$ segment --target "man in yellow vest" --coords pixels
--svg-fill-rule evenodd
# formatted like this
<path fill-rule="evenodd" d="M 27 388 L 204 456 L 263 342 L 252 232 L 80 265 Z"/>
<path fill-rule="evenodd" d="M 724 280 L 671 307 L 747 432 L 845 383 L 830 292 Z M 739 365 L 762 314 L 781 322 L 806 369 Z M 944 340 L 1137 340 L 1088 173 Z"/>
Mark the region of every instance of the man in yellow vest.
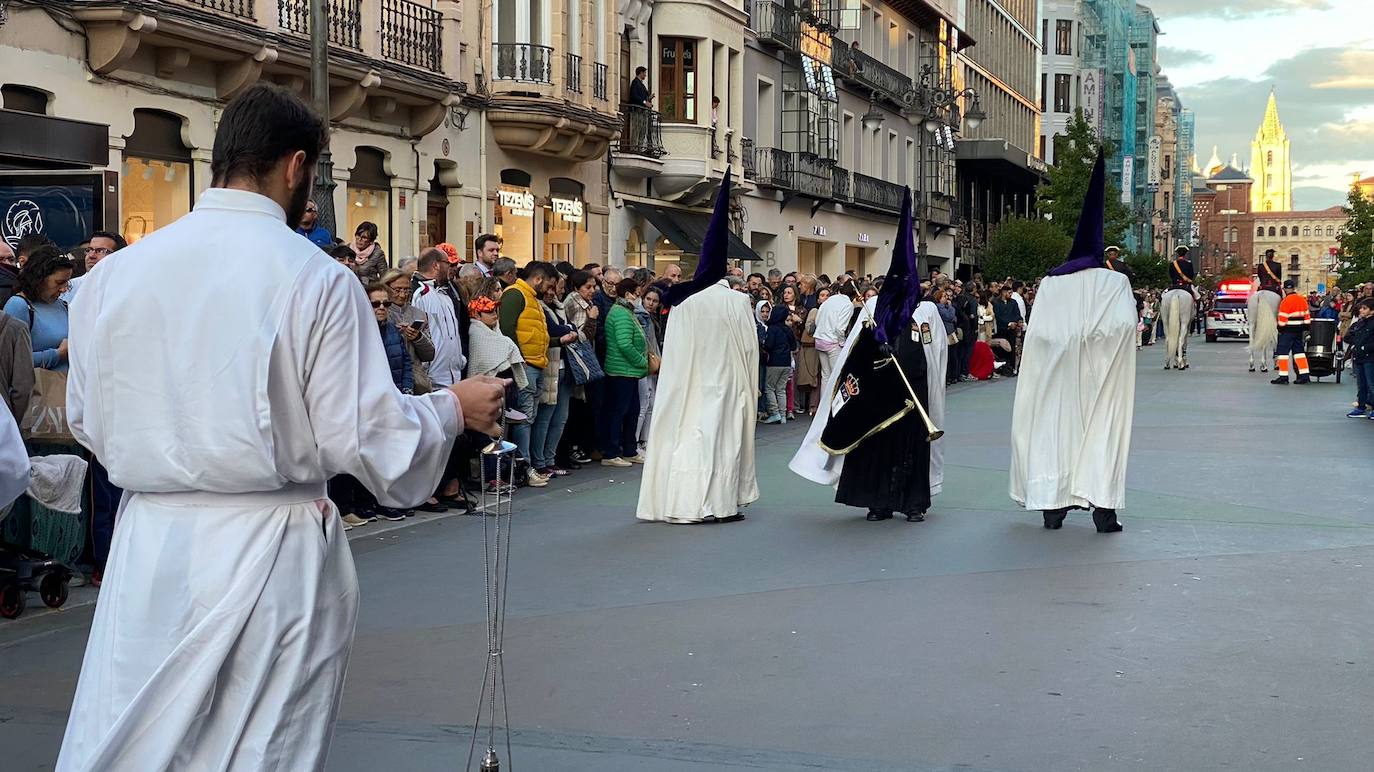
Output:
<path fill-rule="evenodd" d="M 550 337 L 541 299 L 548 285 L 556 283 L 558 274 L 551 263 L 536 261 L 525 266 L 518 279 L 502 293 L 498 311 L 500 331 L 516 343 L 525 361 L 527 380 L 525 387 L 519 391 L 519 400 L 515 408 L 524 415 L 511 425 L 510 438 L 524 459 L 530 459 L 529 446 L 532 426 L 537 410 L 537 397 L 541 393 L 545 368 L 547 367 Z M 545 487 L 549 480 L 530 468 L 527 481 L 531 487 Z"/>

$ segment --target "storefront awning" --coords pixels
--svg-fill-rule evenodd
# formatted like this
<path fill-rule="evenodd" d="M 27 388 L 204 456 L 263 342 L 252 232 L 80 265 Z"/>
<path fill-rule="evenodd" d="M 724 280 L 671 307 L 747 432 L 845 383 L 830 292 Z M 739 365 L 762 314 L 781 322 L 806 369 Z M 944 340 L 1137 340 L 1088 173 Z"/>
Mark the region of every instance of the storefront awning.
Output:
<path fill-rule="evenodd" d="M 627 205 L 651 224 L 666 238 L 684 252 L 698 255 L 709 223 L 709 215 L 657 206 L 641 202 L 627 201 Z M 727 257 L 735 260 L 760 261 L 761 257 L 732 231 L 728 231 Z"/>

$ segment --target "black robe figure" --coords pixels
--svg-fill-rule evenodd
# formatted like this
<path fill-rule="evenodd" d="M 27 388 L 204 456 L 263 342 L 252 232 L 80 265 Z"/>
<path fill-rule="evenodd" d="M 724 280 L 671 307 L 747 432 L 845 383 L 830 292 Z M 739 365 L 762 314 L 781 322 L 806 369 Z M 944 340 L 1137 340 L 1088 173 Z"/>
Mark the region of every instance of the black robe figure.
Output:
<path fill-rule="evenodd" d="M 930 443 L 926 427 L 911 398 L 912 392 L 924 407 L 928 395 L 923 335 L 944 334 L 944 330 L 922 330 L 913 326 L 912 316 L 921 296 L 913 244 L 910 189 L 904 194 L 904 203 L 891 264 L 878 296 L 866 310 L 864 325 L 835 377 L 832 401 L 843 400 L 822 436 L 822 445 L 840 453 L 848 448 L 837 486 L 836 503 L 869 508 L 868 521 L 891 519 L 894 512 L 904 513 L 910 522 L 921 522 L 930 506 Z"/>

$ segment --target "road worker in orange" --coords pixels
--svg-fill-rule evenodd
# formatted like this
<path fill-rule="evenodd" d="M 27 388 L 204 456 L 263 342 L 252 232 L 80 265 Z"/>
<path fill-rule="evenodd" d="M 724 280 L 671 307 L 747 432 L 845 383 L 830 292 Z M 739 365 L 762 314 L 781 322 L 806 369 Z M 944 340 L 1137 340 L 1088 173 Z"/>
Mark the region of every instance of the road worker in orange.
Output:
<path fill-rule="evenodd" d="M 1284 296 L 1279 305 L 1277 324 L 1279 333 L 1276 351 L 1279 376 L 1270 382 L 1274 384 L 1289 384 L 1290 356 L 1296 369 L 1295 384 L 1305 384 L 1310 382 L 1308 363 L 1305 352 L 1304 335 L 1311 322 L 1309 305 L 1305 297 L 1297 293 L 1294 281 L 1290 279 L 1283 283 Z"/>

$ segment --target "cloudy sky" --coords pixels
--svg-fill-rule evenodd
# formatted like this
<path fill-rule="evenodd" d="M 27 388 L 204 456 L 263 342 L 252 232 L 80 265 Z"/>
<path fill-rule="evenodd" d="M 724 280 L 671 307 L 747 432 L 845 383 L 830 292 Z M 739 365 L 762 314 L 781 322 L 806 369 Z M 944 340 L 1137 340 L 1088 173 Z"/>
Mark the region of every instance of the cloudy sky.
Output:
<path fill-rule="evenodd" d="M 1223 161 L 1238 153 L 1241 165 L 1249 165 L 1250 143 L 1261 120 L 1271 86 L 1276 92 L 1281 120 L 1291 140 L 1296 209 L 1320 209 L 1343 202 L 1353 172 L 1374 176 L 1374 0 L 1143 0 L 1161 19 L 1160 65 L 1179 91 L 1183 104 L 1196 112 L 1198 161 L 1205 164 L 1215 144 Z"/>

